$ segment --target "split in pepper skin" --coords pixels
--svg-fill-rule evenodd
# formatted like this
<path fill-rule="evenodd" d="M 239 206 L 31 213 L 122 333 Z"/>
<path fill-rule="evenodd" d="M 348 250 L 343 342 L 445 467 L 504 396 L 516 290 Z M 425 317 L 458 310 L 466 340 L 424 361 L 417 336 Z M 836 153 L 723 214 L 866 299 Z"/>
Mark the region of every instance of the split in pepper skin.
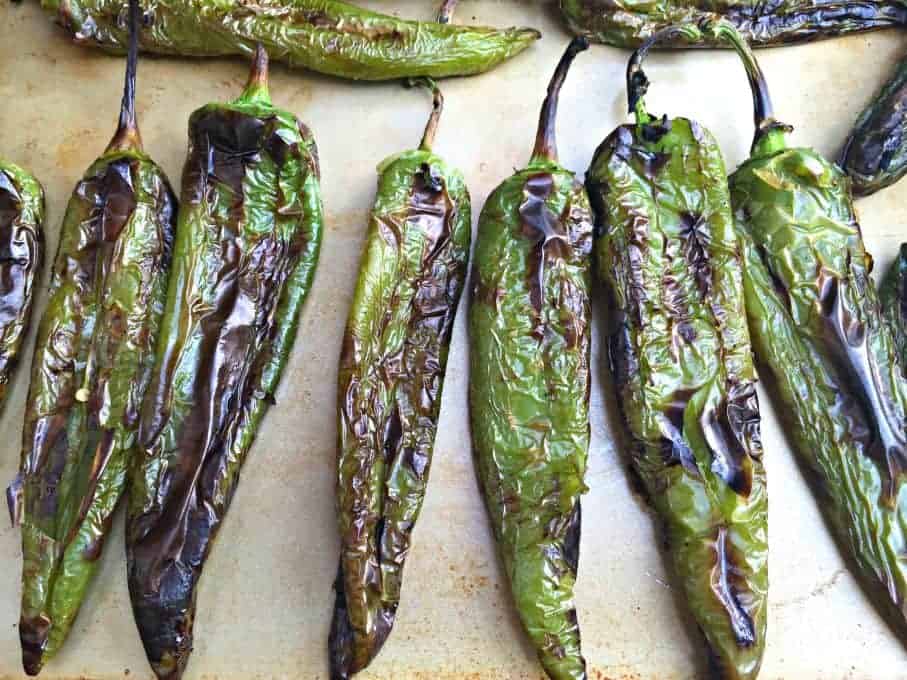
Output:
<path fill-rule="evenodd" d="M 117 504 L 122 494 L 138 428 L 140 406 L 149 380 L 165 297 L 177 211 L 176 198 L 164 173 L 143 150 L 135 116 L 136 44 L 133 39 L 127 61 L 126 82 L 118 130 L 106 150 L 86 172 L 72 194 L 66 210 L 51 279 L 48 304 L 38 329 L 24 425 L 21 470 L 8 491 L 12 518 L 21 525 L 23 545 L 23 594 L 19 628 L 25 672 L 35 676 L 64 643 L 94 574 Z M 133 36 L 140 16 L 137 0 L 129 6 Z"/>
<path fill-rule="evenodd" d="M 560 90 L 575 55 L 589 46 L 582 37 L 571 42 L 553 75 L 541 113 L 535 147 L 527 166 L 495 188 L 480 215 L 473 269 L 473 292 L 469 314 L 470 362 L 469 406 L 475 466 L 499 552 L 521 622 L 548 676 L 555 680 L 585 680 L 587 674 L 573 593 L 578 567 L 581 518 L 580 498 L 584 491 L 590 432 L 589 425 L 592 215 L 584 186 L 558 163 L 555 136 L 556 114 Z"/>
<path fill-rule="evenodd" d="M 36 287 L 39 283 L 44 260 L 44 239 L 43 226 L 45 211 L 44 191 L 39 181 L 28 171 L 10 162 L 0 159 L 0 407 L 4 401 L 19 358 L 22 342 L 29 328 Z"/>
<path fill-rule="evenodd" d="M 251 56 L 261 43 L 275 61 L 343 78 L 358 80 L 384 80 L 423 76 L 437 78 L 480 74 L 519 54 L 542 36 L 533 28 L 500 29 L 405 20 L 363 9 L 339 0 L 258 0 L 252 3 L 241 0 L 147 0 L 140 40 L 141 50 L 151 53 L 197 57 L 236 55 Z M 127 44 L 120 17 L 125 7 L 124 0 L 40 0 L 43 7 L 77 43 L 99 47 L 108 51 L 120 51 Z"/>
<path fill-rule="evenodd" d="M 237 487 L 241 469 L 276 390 L 296 336 L 301 308 L 313 281 L 323 230 L 317 151 L 310 131 L 294 116 L 273 106 L 268 93 L 268 55 L 259 45 L 247 86 L 239 98 L 229 104 L 213 103 L 194 111 L 189 122 L 189 149 L 182 179 L 181 206 L 159 341 L 154 359 L 151 383 L 142 409 L 135 459 L 131 471 L 126 537 L 129 589 L 136 623 L 152 668 L 161 680 L 179 680 L 192 650 L 197 583 Z"/>
<path fill-rule="evenodd" d="M 730 176 L 731 198 L 745 265 L 744 280 L 748 321 L 760 370 L 778 409 L 793 449 L 806 472 L 827 521 L 842 550 L 870 596 L 900 636 L 906 642 L 907 566 L 902 558 L 907 548 L 907 493 L 902 489 L 907 460 L 907 383 L 898 357 L 897 340 L 883 314 L 882 302 L 870 277 L 873 262 L 864 245 L 845 173 L 811 148 L 790 148 L 786 140 L 791 128 L 774 120 L 766 82 L 745 40 L 727 23 L 713 21 L 704 29 L 735 47 L 742 58 L 753 92 L 756 131 L 749 158 Z"/>
<path fill-rule="evenodd" d="M 454 318 L 466 277 L 471 237 L 471 203 L 463 175 L 431 151 L 443 103 L 439 89 L 429 82 L 434 91 L 434 107 L 419 148 L 394 155 L 379 164 L 378 186 L 339 363 L 337 504 L 341 545 L 340 567 L 335 585 L 336 601 L 329 641 L 331 678 L 343 680 L 365 668 L 379 652 L 390 633 L 400 599 L 403 569 L 426 489 L 441 405 L 441 397 Z"/>
<path fill-rule="evenodd" d="M 631 58 L 627 72 L 628 97 L 636 121 L 613 130 L 596 151 L 585 179 L 596 220 L 596 271 L 609 300 L 606 346 L 620 410 L 630 444 L 628 456 L 663 526 L 668 558 L 686 602 L 706 641 L 712 676 L 724 680 L 752 680 L 758 676 L 765 644 L 767 611 L 767 499 L 755 371 L 745 313 L 742 256 L 732 217 L 724 161 L 714 137 L 694 120 L 651 117 L 641 99 L 649 83 L 640 65 L 651 47 L 682 32 L 689 40 L 695 27 L 682 26 L 654 34 Z"/>

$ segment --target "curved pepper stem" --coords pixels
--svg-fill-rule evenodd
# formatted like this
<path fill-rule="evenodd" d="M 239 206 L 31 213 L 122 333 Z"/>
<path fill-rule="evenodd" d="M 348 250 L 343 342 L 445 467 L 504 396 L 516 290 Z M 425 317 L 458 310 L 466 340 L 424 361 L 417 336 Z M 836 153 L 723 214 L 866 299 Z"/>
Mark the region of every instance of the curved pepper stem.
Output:
<path fill-rule="evenodd" d="M 716 39 L 730 44 L 738 54 L 746 71 L 752 93 L 755 131 L 751 152 L 761 154 L 770 153 L 786 147 L 786 133 L 792 130 L 791 126 L 778 122 L 774 117 L 773 107 L 766 80 L 752 50 L 747 42 L 735 27 L 725 20 L 705 19 L 703 23 L 703 31 L 710 34 Z"/>
<path fill-rule="evenodd" d="M 671 42 L 678 38 L 682 38 L 689 42 L 694 43 L 702 39 L 702 31 L 696 23 L 670 26 L 655 33 L 634 51 L 628 63 L 626 76 L 628 101 L 628 111 L 635 115 L 638 124 L 645 124 L 651 121 L 651 117 L 646 111 L 643 98 L 647 91 L 650 82 L 642 69 L 642 64 L 651 49 L 661 42 Z"/>
<path fill-rule="evenodd" d="M 542 105 L 534 148 L 530 162 L 556 162 L 558 158 L 556 140 L 556 119 L 560 92 L 570 67 L 577 54 L 589 48 L 589 41 L 583 37 L 576 37 L 569 43 L 554 72 L 547 88 L 547 95 Z"/>
<path fill-rule="evenodd" d="M 427 77 L 420 78 L 410 78 L 405 81 L 406 87 L 423 87 L 431 91 L 433 96 L 432 112 L 427 122 L 419 147 L 420 150 L 431 152 L 433 145 L 443 108 L 444 102 L 443 95 L 434 79 Z"/>
<path fill-rule="evenodd" d="M 138 37 L 140 10 L 138 0 L 129 0 L 129 40 L 125 80 L 118 127 L 106 150 L 107 153 L 117 150 L 133 150 L 142 148 L 142 143 L 137 124 L 135 106 L 135 94 L 138 48 Z"/>
<path fill-rule="evenodd" d="M 270 103 L 269 86 L 269 57 L 267 51 L 261 43 L 257 43 L 252 65 L 247 82 L 243 91 L 239 98 L 243 100 L 260 100 Z"/>

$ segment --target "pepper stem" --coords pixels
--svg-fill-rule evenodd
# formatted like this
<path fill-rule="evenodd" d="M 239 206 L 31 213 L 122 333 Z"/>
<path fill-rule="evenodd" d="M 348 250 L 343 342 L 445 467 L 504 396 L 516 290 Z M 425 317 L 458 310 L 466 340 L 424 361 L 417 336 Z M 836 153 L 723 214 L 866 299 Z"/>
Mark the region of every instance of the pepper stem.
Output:
<path fill-rule="evenodd" d="M 538 160 L 545 161 L 557 161 L 556 126 L 556 120 L 560 91 L 568 73 L 569 69 L 577 54 L 589 48 L 589 41 L 583 37 L 576 37 L 569 43 L 556 68 L 547 88 L 547 95 L 542 105 L 534 148 L 530 162 Z"/>
<path fill-rule="evenodd" d="M 142 143 L 136 120 L 135 100 L 136 78 L 138 51 L 138 39 L 140 10 L 138 0 L 129 0 L 129 37 L 124 88 L 117 131 L 111 140 L 107 148 L 107 152 L 119 150 L 142 149 Z"/>
<path fill-rule="evenodd" d="M 439 10 L 438 18 L 437 19 L 438 23 L 445 24 L 450 23 L 455 9 L 458 2 L 458 0 L 443 0 Z"/>
<path fill-rule="evenodd" d="M 738 54 L 746 71 L 752 94 L 754 114 L 755 133 L 752 145 L 753 150 L 758 149 L 762 152 L 770 152 L 786 146 L 785 134 L 793 128 L 777 121 L 774 117 L 773 107 L 766 80 L 751 48 L 747 42 L 734 26 L 723 20 L 707 19 L 704 25 L 704 30 L 710 33 L 716 38 L 730 44 Z"/>
<path fill-rule="evenodd" d="M 688 24 L 670 26 L 659 31 L 650 36 L 632 55 L 628 63 L 626 75 L 629 112 L 635 115 L 638 124 L 645 124 L 651 121 L 651 116 L 647 113 L 643 100 L 650 82 L 642 68 L 643 61 L 647 58 L 649 51 L 659 43 L 677 38 L 683 38 L 692 44 L 702 39 L 702 33 L 698 25 Z"/>
<path fill-rule="evenodd" d="M 427 122 L 419 147 L 420 150 L 427 151 L 431 151 L 433 145 L 443 108 L 444 102 L 443 96 L 436 82 L 431 77 L 418 77 L 405 80 L 404 83 L 407 87 L 423 87 L 431 91 L 433 96 L 432 112 Z"/>
<path fill-rule="evenodd" d="M 241 96 L 244 99 L 256 99 L 258 98 L 270 101 L 268 81 L 269 81 L 269 57 L 267 51 L 261 43 L 257 43 L 248 80 Z"/>

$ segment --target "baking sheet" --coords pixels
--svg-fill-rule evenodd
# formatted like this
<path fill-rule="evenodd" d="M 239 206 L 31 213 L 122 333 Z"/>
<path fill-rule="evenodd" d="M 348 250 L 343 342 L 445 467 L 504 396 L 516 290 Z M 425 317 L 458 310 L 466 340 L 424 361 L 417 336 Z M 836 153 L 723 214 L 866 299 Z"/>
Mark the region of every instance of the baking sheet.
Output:
<path fill-rule="evenodd" d="M 326 226 L 321 262 L 286 374 L 243 473 L 243 479 L 200 586 L 196 646 L 185 680 L 328 679 L 326 647 L 338 546 L 333 512 L 336 362 L 374 189 L 376 164 L 392 153 L 416 146 L 431 105 L 425 93 L 391 84 L 355 84 L 276 66 L 273 70 L 271 96 L 311 125 L 321 150 Z M 537 680 L 544 677 L 519 628 L 496 555 L 472 467 L 466 407 L 467 358 L 464 304 L 456 322 L 430 485 L 410 556 L 395 631 L 362 680 Z M 702 650 L 691 621 L 678 605 L 649 514 L 629 483 L 619 456 L 599 369 L 592 394 L 593 433 L 577 595 L 584 650 L 593 680 L 684 680 L 703 677 Z M 907 679 L 907 655 L 860 592 L 831 541 L 780 431 L 769 399 L 760 391 L 770 499 L 770 617 L 762 680 Z M 64 205 L 76 180 L 105 146 L 116 125 L 124 61 L 71 45 L 32 0 L 16 5 L 0 2 L 0 155 L 31 168 L 47 187 L 47 252 L 54 253 Z M 465 171 L 476 215 L 493 187 L 528 159 L 544 87 L 568 38 L 551 3 L 528 0 L 462 0 L 455 17 L 462 23 L 538 26 L 545 37 L 528 52 L 485 76 L 443 82 L 447 105 L 434 150 Z M 859 111 L 903 53 L 901 34 L 891 32 L 759 52 L 781 119 L 797 127 L 792 140 L 834 155 Z M 66 647 L 41 675 L 49 680 L 152 679 L 131 617 L 125 580 L 121 516 Z M 742 68 L 733 54 L 709 51 L 650 58 L 650 111 L 692 116 L 716 133 L 731 169 L 745 157 L 751 137 L 750 97 Z M 142 59 L 138 76 L 138 115 L 146 148 L 177 183 L 184 158 L 188 115 L 207 101 L 233 99 L 241 89 L 248 68 L 239 60 Z M 563 163 L 582 171 L 600 140 L 625 117 L 624 51 L 596 46 L 578 57 L 563 92 L 558 132 Z M 20 557 L 18 532 L 0 521 L 0 680 L 21 679 L 17 631 Z M 907 233 L 905 183 L 859 202 L 867 244 L 883 272 Z M 0 422 L 0 482 L 15 476 L 31 343 Z M 421 0 L 374 0 L 363 4 L 409 17 L 432 20 L 438 3 Z M 596 341 L 596 366 L 603 366 Z"/>

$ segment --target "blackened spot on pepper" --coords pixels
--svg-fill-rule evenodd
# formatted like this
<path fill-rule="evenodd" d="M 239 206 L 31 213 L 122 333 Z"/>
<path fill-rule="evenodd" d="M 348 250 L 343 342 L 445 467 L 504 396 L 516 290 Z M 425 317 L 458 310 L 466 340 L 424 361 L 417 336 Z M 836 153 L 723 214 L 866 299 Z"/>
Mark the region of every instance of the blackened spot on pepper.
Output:
<path fill-rule="evenodd" d="M 49 618 L 44 615 L 28 618 L 20 618 L 19 633 L 22 655 L 23 667 L 27 675 L 34 676 L 39 674 L 43 665 L 43 651 L 46 645 L 52 623 Z"/>
<path fill-rule="evenodd" d="M 725 609 L 729 619 L 736 644 L 742 648 L 749 648 L 756 644 L 757 636 L 753 620 L 740 600 L 740 594 L 748 590 L 743 570 L 735 564 L 738 560 L 733 544 L 728 541 L 726 526 L 719 526 L 714 540 L 715 562 L 710 578 L 712 591 Z"/>
<path fill-rule="evenodd" d="M 907 425 L 899 414 L 895 395 L 889 392 L 889 382 L 881 377 L 887 367 L 879 366 L 876 355 L 871 348 L 872 336 L 881 329 L 868 325 L 859 309 L 852 309 L 852 303 L 842 293 L 842 288 L 847 282 L 834 273 L 823 269 L 818 276 L 819 302 L 825 329 L 821 339 L 839 375 L 862 407 L 865 421 L 869 424 L 871 434 L 862 451 L 876 463 L 882 478 L 882 503 L 890 507 L 894 506 L 900 485 L 907 473 Z M 856 275 L 848 257 L 848 269 L 851 277 Z"/>
<path fill-rule="evenodd" d="M 659 120 L 641 126 L 641 135 L 643 140 L 649 143 L 658 143 L 660 139 L 670 132 L 672 125 L 672 121 L 665 115 Z"/>
<path fill-rule="evenodd" d="M 695 278 L 698 289 L 703 300 L 707 300 L 710 295 L 712 282 L 712 273 L 707 246 L 705 242 L 707 225 L 702 215 L 685 212 L 680 214 L 680 237 L 683 243 L 682 252 Z"/>
<path fill-rule="evenodd" d="M 662 436 L 661 451 L 664 463 L 668 466 L 679 464 L 691 474 L 698 476 L 700 472 L 694 455 L 683 435 L 684 429 L 684 414 L 688 403 L 697 390 L 693 388 L 678 388 L 662 406 L 662 415 L 659 425 Z"/>
<path fill-rule="evenodd" d="M 385 429 L 383 435 L 383 452 L 386 461 L 390 462 L 395 458 L 400 448 L 401 439 L 403 434 L 403 428 L 400 416 L 399 407 L 393 408 L 390 416 L 385 423 Z"/>
<path fill-rule="evenodd" d="M 761 455 L 760 424 L 757 395 L 753 383 L 732 383 L 727 394 L 717 405 L 708 405 L 702 413 L 700 423 L 712 457 L 711 470 L 737 494 L 748 497 L 752 489 L 752 458 Z"/>
<path fill-rule="evenodd" d="M 555 190 L 554 177 L 549 173 L 540 173 L 530 176 L 526 181 L 523 192 L 524 199 L 519 208 L 523 236 L 533 241 L 533 247 L 529 256 L 529 266 L 527 270 L 527 282 L 529 287 L 531 303 L 537 315 L 541 314 L 544 294 L 545 272 L 546 263 L 559 257 L 563 258 L 568 244 L 564 225 L 547 204 L 547 201 Z"/>
<path fill-rule="evenodd" d="M 768 255 L 765 247 L 761 245 L 757 247 L 757 252 L 765 268 L 769 275 L 774 291 L 781 299 L 787 311 L 791 313 L 792 306 L 789 292 L 785 284 L 773 269 L 769 261 Z"/>
<path fill-rule="evenodd" d="M 581 507 L 580 502 L 578 499 L 575 505 L 569 516 L 566 529 L 564 533 L 563 554 L 569 568 L 574 576 L 576 576 L 578 569 L 581 529 Z"/>

